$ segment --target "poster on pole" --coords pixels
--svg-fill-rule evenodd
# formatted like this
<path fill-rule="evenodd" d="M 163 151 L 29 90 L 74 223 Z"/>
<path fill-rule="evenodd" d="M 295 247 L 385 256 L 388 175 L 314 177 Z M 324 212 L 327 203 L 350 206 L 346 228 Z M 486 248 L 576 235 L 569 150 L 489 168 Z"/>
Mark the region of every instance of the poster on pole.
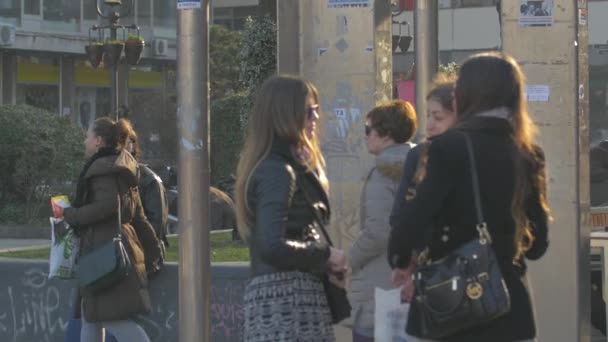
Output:
<path fill-rule="evenodd" d="M 177 0 L 177 9 L 180 10 L 196 9 L 201 8 L 201 1 L 203 0 Z"/>
<path fill-rule="evenodd" d="M 328 0 L 327 5 L 328 8 L 361 8 L 370 7 L 371 5 L 371 0 Z"/>
<path fill-rule="evenodd" d="M 520 0 L 520 17 L 519 21 L 520 25 L 525 27 L 532 26 L 552 26 L 553 22 L 553 18 L 554 0 Z"/>

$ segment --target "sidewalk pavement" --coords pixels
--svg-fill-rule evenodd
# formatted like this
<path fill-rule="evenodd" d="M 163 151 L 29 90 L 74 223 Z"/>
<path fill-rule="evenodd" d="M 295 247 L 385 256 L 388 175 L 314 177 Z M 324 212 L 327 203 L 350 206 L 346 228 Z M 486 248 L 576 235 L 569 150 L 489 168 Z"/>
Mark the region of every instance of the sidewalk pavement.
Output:
<path fill-rule="evenodd" d="M 15 250 L 31 249 L 49 247 L 50 245 L 50 239 L 0 239 L 0 253 Z"/>

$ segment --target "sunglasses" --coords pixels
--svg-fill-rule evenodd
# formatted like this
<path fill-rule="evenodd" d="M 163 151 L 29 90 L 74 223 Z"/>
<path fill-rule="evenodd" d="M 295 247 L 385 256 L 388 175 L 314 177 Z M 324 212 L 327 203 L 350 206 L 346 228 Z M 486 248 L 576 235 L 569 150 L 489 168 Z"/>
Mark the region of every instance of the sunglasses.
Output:
<path fill-rule="evenodd" d="M 315 113 L 318 113 L 319 109 L 319 105 L 315 105 L 307 108 L 307 119 L 310 120 L 314 119 Z"/>
<path fill-rule="evenodd" d="M 368 136 L 370 135 L 372 131 L 372 127 L 368 125 L 365 125 L 365 135 Z"/>

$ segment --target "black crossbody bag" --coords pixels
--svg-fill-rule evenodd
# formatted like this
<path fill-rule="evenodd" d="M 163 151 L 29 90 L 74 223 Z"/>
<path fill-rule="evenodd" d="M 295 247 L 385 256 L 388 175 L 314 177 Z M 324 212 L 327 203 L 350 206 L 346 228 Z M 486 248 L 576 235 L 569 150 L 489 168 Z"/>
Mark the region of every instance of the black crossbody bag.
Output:
<path fill-rule="evenodd" d="M 332 323 L 337 324 L 350 317 L 352 308 L 348 299 L 346 290 L 335 285 L 329 280 L 329 276 L 326 271 L 322 276 L 322 280 L 332 318 Z M 319 214 L 315 208 L 310 198 L 303 187 L 300 186 L 302 192 L 307 202 L 310 206 L 315 216 L 315 218 L 329 246 L 333 247 L 332 241 Z M 342 273 L 341 276 L 345 276 Z M 339 277 L 341 275 L 335 275 Z"/>
<path fill-rule="evenodd" d="M 87 294 L 97 294 L 112 288 L 122 281 L 126 278 L 131 268 L 131 262 L 122 240 L 122 220 L 121 213 L 122 209 L 121 204 L 120 194 L 118 194 L 118 222 L 116 234 L 112 240 L 106 243 L 87 254 L 80 257 L 78 261 L 78 283 L 82 291 Z"/>
<path fill-rule="evenodd" d="M 469 136 L 464 133 L 470 165 L 477 221 L 476 229 L 479 236 L 459 247 L 443 258 L 435 261 L 420 264 L 413 276 L 416 290 L 415 299 L 412 303 L 417 309 L 420 314 L 421 330 L 421 338 L 438 339 L 480 325 L 504 315 L 510 311 L 510 296 L 502 275 L 497 259 L 491 245 L 492 241 L 483 214 L 476 165 L 471 141 Z M 426 258 L 428 247 L 422 254 L 422 259 Z"/>

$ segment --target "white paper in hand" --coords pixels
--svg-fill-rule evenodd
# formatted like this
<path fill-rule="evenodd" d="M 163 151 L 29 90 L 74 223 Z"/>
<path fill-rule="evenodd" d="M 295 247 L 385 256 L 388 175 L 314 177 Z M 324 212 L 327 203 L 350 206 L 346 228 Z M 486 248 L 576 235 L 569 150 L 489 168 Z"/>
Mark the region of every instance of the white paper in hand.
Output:
<path fill-rule="evenodd" d="M 405 332 L 409 311 L 409 304 L 405 303 L 401 303 L 401 288 L 386 290 L 379 288 L 375 288 L 375 314 L 374 335 L 376 341 L 399 342 L 405 342 L 407 336 Z"/>

